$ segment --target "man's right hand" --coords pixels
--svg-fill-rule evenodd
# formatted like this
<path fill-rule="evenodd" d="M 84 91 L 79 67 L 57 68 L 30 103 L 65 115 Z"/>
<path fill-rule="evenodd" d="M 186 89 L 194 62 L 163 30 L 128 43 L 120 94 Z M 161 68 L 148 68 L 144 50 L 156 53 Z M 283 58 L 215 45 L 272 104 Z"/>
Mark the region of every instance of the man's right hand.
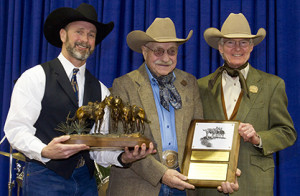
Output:
<path fill-rule="evenodd" d="M 184 181 L 188 180 L 187 179 L 187 177 L 177 171 L 173 169 L 168 169 L 165 173 L 162 178 L 162 183 L 167 185 L 172 188 L 176 188 L 180 190 L 189 189 L 195 189 L 194 185 L 190 184 Z"/>
<path fill-rule="evenodd" d="M 88 146 L 84 144 L 64 144 L 61 142 L 67 141 L 70 137 L 69 135 L 65 135 L 53 139 L 47 146 L 43 148 L 41 153 L 42 157 L 48 158 L 51 159 L 64 159 L 68 158 L 73 155 L 79 152 L 80 151 L 89 149 L 89 146 Z"/>

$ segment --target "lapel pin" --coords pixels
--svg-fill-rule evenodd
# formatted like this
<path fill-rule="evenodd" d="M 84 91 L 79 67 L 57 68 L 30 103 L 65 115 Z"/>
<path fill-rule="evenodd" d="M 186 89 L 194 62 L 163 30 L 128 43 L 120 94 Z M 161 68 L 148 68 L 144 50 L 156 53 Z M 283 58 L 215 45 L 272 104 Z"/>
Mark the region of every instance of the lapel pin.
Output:
<path fill-rule="evenodd" d="M 254 85 L 250 85 L 249 90 L 251 93 L 257 93 L 258 91 L 258 87 Z"/>
<path fill-rule="evenodd" d="M 183 80 L 182 79 L 181 83 L 184 87 L 185 86 L 187 85 L 187 81 Z"/>

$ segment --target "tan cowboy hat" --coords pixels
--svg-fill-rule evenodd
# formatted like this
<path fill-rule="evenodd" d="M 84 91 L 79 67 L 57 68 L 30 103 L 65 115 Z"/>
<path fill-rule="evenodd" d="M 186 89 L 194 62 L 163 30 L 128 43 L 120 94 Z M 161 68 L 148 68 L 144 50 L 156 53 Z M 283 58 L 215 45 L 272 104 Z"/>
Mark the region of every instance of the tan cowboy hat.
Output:
<path fill-rule="evenodd" d="M 258 44 L 265 38 L 266 32 L 264 28 L 261 28 L 258 30 L 256 35 L 252 35 L 248 21 L 242 13 L 236 14 L 231 13 L 225 21 L 222 26 L 221 31 L 215 28 L 209 28 L 205 30 L 204 34 L 204 38 L 208 44 L 212 47 L 216 49 L 218 49 L 218 43 L 221 37 L 222 38 L 252 38 L 255 47 Z"/>
<path fill-rule="evenodd" d="M 93 6 L 85 3 L 81 3 L 76 9 L 65 7 L 59 8 L 50 13 L 45 22 L 44 27 L 44 34 L 47 41 L 53 45 L 60 48 L 63 46 L 61 41 L 59 32 L 61 28 L 63 28 L 68 24 L 75 21 L 86 21 L 94 24 L 97 30 L 96 39 L 95 43 L 96 45 L 100 43 L 112 30 L 115 24 L 112 22 L 105 24 L 97 21 L 97 12 Z"/>
<path fill-rule="evenodd" d="M 162 43 L 171 42 L 176 42 L 180 44 L 182 44 L 188 41 L 191 37 L 193 33 L 192 29 L 188 35 L 186 39 L 181 39 L 176 37 L 176 32 L 175 27 L 173 21 L 169 18 L 156 18 L 153 22 L 145 32 L 138 30 L 133 31 L 128 34 L 127 39 L 127 43 L 130 48 L 134 51 L 141 53 L 142 52 L 141 47 L 142 46 L 149 42 L 158 42 Z"/>

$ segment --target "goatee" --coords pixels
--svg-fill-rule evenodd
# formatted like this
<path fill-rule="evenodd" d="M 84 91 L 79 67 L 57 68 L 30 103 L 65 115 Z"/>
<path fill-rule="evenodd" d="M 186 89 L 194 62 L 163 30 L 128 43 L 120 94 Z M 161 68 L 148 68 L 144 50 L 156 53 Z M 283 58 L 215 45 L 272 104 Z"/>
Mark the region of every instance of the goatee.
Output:
<path fill-rule="evenodd" d="M 89 44 L 82 42 L 76 42 L 75 41 L 74 46 L 70 46 L 72 45 L 68 42 L 67 41 L 66 48 L 66 49 L 70 55 L 71 56 L 76 59 L 81 61 L 85 61 L 94 51 L 95 50 L 91 50 L 91 46 Z M 88 49 L 85 53 L 85 51 L 78 51 L 76 48 L 77 46 L 82 47 L 84 47 Z"/>

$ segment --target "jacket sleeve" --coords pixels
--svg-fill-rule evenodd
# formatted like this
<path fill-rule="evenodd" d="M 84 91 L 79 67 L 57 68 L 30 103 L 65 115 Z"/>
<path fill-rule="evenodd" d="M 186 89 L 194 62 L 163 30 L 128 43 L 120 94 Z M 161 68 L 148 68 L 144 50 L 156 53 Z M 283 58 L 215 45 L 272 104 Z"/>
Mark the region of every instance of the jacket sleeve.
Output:
<path fill-rule="evenodd" d="M 262 140 L 263 147 L 263 151 L 264 155 L 268 155 L 283 149 L 289 146 L 293 145 L 297 137 L 297 134 L 295 129 L 290 115 L 287 109 L 288 102 L 287 97 L 285 90 L 285 86 L 284 82 L 281 78 L 275 86 L 271 97 L 269 101 L 269 112 L 268 110 L 269 119 L 268 117 L 269 130 L 262 130 L 258 132 L 258 133 Z"/>
<path fill-rule="evenodd" d="M 134 172 L 145 180 L 152 184 L 154 186 L 156 186 L 159 182 L 163 175 L 167 169 L 167 167 L 162 164 L 154 157 L 156 155 L 150 155 L 145 158 L 135 162 L 131 165 L 130 169 L 134 171 Z M 118 96 L 122 99 L 123 103 L 127 103 L 127 102 L 131 104 L 132 100 L 138 99 L 137 96 L 137 90 L 133 81 L 127 75 L 120 78 L 115 79 L 111 90 L 113 96 Z"/>

